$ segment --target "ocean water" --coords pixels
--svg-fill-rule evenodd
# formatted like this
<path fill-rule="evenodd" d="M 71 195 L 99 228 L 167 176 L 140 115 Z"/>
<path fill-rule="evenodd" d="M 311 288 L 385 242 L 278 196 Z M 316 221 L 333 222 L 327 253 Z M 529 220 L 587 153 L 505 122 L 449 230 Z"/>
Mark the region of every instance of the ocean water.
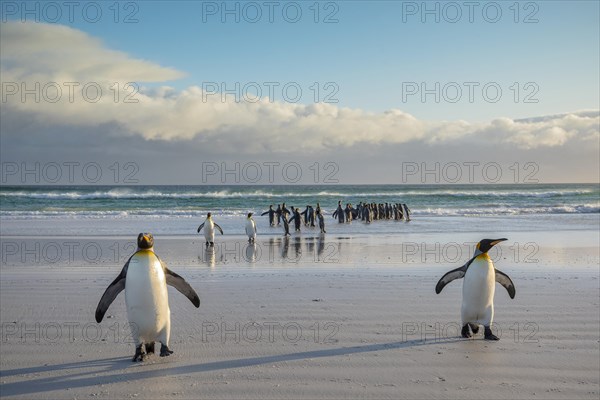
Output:
<path fill-rule="evenodd" d="M 228 234 L 241 235 L 246 214 L 254 211 L 260 234 L 282 234 L 282 227 L 268 227 L 268 217 L 258 215 L 267 210 L 270 204 L 276 205 L 285 202 L 288 208 L 294 206 L 304 210 L 307 204 L 315 205 L 318 201 L 325 213 L 328 233 L 347 234 L 372 234 L 405 232 L 486 231 L 519 230 L 583 229 L 598 230 L 600 217 L 600 187 L 596 184 L 487 185 L 400 185 L 248 186 L 0 186 L 0 235 L 129 235 L 133 232 L 146 231 L 166 235 L 192 235 L 209 211 Z M 406 203 L 412 212 L 410 223 L 391 221 L 377 221 L 368 225 L 358 221 L 347 224 L 339 224 L 331 216 L 339 200 L 356 205 L 361 201 L 383 203 Z M 315 229 L 304 228 L 305 232 L 318 233 Z"/>

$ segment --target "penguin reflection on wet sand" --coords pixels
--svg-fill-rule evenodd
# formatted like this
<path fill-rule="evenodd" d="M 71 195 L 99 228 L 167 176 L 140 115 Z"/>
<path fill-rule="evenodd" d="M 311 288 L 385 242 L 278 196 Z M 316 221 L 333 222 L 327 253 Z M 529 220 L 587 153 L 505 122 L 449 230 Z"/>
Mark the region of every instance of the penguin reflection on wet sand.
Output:
<path fill-rule="evenodd" d="M 504 273 L 496 269 L 488 253 L 493 246 L 508 239 L 483 239 L 477 244 L 473 257 L 461 267 L 448 272 L 440 279 L 436 286 L 435 290 L 438 295 L 446 285 L 456 279 L 464 278 L 462 294 L 462 306 L 461 310 L 462 324 L 462 337 L 470 338 L 479 331 L 479 325 L 484 325 L 484 336 L 486 340 L 500 340 L 497 336 L 493 334 L 491 330 L 494 314 L 494 306 L 495 282 L 500 283 L 508 292 L 511 299 L 515 297 L 515 287 L 511 279 Z"/>

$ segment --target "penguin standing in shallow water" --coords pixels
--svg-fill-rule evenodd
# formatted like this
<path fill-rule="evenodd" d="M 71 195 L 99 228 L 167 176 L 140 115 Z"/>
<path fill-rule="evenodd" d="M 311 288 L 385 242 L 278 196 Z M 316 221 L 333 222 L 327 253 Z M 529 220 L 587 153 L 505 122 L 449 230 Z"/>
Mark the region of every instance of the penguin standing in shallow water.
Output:
<path fill-rule="evenodd" d="M 318 220 L 320 231 L 320 233 L 326 233 L 325 229 L 325 225 L 324 218 L 321 212 L 320 208 L 319 208 L 316 214 Z"/>
<path fill-rule="evenodd" d="M 295 229 L 296 232 L 300 232 L 301 228 L 302 218 L 298 208 L 296 208 L 292 207 L 292 212 L 293 216 L 288 221 L 288 223 L 294 221 Z"/>
<path fill-rule="evenodd" d="M 287 214 L 283 213 L 282 216 L 283 225 L 284 229 L 284 237 L 290 236 L 289 227 L 289 223 L 287 218 Z"/>
<path fill-rule="evenodd" d="M 405 203 L 403 203 L 402 206 L 404 210 L 405 221 L 408 222 L 412 221 L 411 220 L 410 215 L 411 210 L 409 209 Z"/>
<path fill-rule="evenodd" d="M 479 331 L 479 325 L 484 325 L 485 340 L 500 340 L 497 336 L 492 333 L 491 329 L 494 313 L 494 307 L 493 303 L 495 290 L 495 282 L 500 283 L 508 292 L 511 299 L 515 298 L 515 288 L 511 279 L 505 274 L 495 268 L 491 259 L 487 253 L 495 245 L 508 239 L 503 238 L 494 240 L 484 239 L 477 244 L 473 257 L 463 266 L 447 273 L 440 279 L 436 286 L 435 290 L 438 295 L 446 285 L 456 279 L 464 278 L 461 314 L 462 320 L 462 337 L 470 338 Z"/>
<path fill-rule="evenodd" d="M 194 290 L 182 277 L 168 269 L 153 251 L 154 238 L 148 233 L 140 233 L 137 240 L 138 250 L 127 261 L 118 277 L 110 284 L 104 293 L 96 309 L 95 318 L 97 322 L 101 322 L 108 308 L 120 292 L 124 290 L 128 317 L 132 332 L 132 337 L 136 343 L 136 350 L 132 361 L 144 361 L 149 353 L 154 353 L 154 342 L 158 340 L 161 344 L 160 357 L 168 356 L 174 352 L 169 349 L 170 329 L 170 311 L 169 307 L 167 285 L 173 286 L 193 303 L 195 307 L 199 307 L 200 299 Z"/>
<path fill-rule="evenodd" d="M 257 231 L 256 228 L 256 224 L 252 217 L 253 213 L 248 213 L 247 219 L 246 221 L 245 228 L 246 234 L 247 234 L 249 239 L 248 239 L 250 243 L 254 243 L 256 238 Z"/>
<path fill-rule="evenodd" d="M 345 219 L 344 221 L 345 216 L 344 211 L 341 205 L 341 201 L 338 201 L 338 206 L 337 208 L 332 215 L 334 219 L 335 218 L 337 217 L 339 223 L 344 223 Z"/>
<path fill-rule="evenodd" d="M 275 218 L 276 212 L 277 211 L 273 210 L 273 205 L 270 205 L 268 210 L 260 215 L 263 216 L 268 214 L 269 218 L 269 222 L 270 226 L 274 226 L 275 224 Z"/>
<path fill-rule="evenodd" d="M 208 213 L 205 221 L 198 227 L 197 232 L 199 233 L 204 227 L 204 234 L 206 242 L 206 246 L 214 246 L 215 226 L 223 236 L 224 235 L 222 228 L 212 220 L 211 213 Z"/>

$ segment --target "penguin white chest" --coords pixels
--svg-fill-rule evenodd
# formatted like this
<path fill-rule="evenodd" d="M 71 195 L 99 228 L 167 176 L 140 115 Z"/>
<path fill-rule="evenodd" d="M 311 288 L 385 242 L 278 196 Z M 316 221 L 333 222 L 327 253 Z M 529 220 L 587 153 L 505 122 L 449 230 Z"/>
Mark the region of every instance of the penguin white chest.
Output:
<path fill-rule="evenodd" d="M 477 322 L 486 324 L 490 323 L 493 316 L 493 302 L 495 290 L 495 272 L 493 264 L 491 260 L 487 254 L 482 254 L 475 259 L 468 268 L 464 277 L 463 288 L 462 311 L 462 317 L 464 322 Z"/>
<path fill-rule="evenodd" d="M 150 251 L 140 251 L 130 260 L 127 273 L 125 289 L 125 296 L 129 321 L 132 325 L 132 331 L 137 330 L 137 334 L 149 341 L 154 340 L 159 333 L 170 323 L 170 311 L 168 301 L 168 294 L 165 275 L 159 259 Z"/>
<path fill-rule="evenodd" d="M 205 222 L 204 229 L 204 234 L 206 241 L 213 242 L 214 242 L 215 230 L 214 223 L 212 220 L 208 220 Z"/>
<path fill-rule="evenodd" d="M 255 222 L 251 219 L 249 219 L 246 221 L 245 230 L 247 235 L 251 238 L 256 236 L 255 232 L 256 232 L 255 226 Z"/>

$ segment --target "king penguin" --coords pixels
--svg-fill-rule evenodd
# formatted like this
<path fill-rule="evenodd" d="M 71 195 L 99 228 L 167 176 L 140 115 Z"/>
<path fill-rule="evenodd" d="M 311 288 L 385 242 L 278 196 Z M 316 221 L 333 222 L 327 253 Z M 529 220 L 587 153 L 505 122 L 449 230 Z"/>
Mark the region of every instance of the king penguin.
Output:
<path fill-rule="evenodd" d="M 248 236 L 248 239 L 250 243 L 254 243 L 256 238 L 257 231 L 256 228 L 256 224 L 252 217 L 253 213 L 248 213 L 248 214 L 245 226 L 245 231 Z"/>
<path fill-rule="evenodd" d="M 463 286 L 461 315 L 462 319 L 462 337 L 470 338 L 479 331 L 479 325 L 484 325 L 484 335 L 486 340 L 500 340 L 497 336 L 492 333 L 491 329 L 494 313 L 494 304 L 495 282 L 500 283 L 508 292 L 511 299 L 515 297 L 515 287 L 511 279 L 505 274 L 495 268 L 491 259 L 487 253 L 493 246 L 508 239 L 483 239 L 477 244 L 473 257 L 461 267 L 448 272 L 440 279 L 436 286 L 435 290 L 438 295 L 446 285 L 456 279 L 464 278 Z"/>
<path fill-rule="evenodd" d="M 154 240 L 152 235 L 148 233 L 140 233 L 137 240 L 138 249 L 128 260 L 119 275 L 108 287 L 100 300 L 95 313 L 96 322 L 101 322 L 108 308 L 120 292 L 124 290 L 128 317 L 130 323 L 132 336 L 136 344 L 135 354 L 132 361 L 144 361 L 149 353 L 154 353 L 154 342 L 158 340 L 161 344 L 160 356 L 164 357 L 174 353 L 169 349 L 170 329 L 170 312 L 168 297 L 167 285 L 172 286 L 189 299 L 197 309 L 200 304 L 200 299 L 192 287 L 179 275 L 169 270 L 153 251 Z"/>
<path fill-rule="evenodd" d="M 206 246 L 214 246 L 215 228 L 216 227 L 222 235 L 224 234 L 222 228 L 212 220 L 211 213 L 208 213 L 205 221 L 198 227 L 197 232 L 199 233 L 204 227 L 204 234 L 206 242 Z"/>

